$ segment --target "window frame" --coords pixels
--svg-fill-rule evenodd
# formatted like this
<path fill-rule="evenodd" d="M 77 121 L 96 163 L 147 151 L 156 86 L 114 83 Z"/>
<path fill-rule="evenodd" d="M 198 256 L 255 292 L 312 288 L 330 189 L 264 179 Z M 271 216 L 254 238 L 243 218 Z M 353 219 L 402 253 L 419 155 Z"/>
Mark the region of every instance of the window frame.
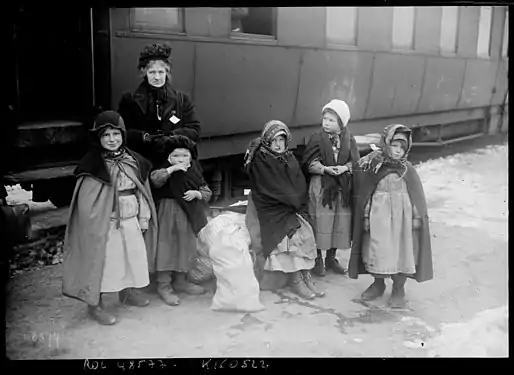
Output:
<path fill-rule="evenodd" d="M 439 43 L 439 51 L 441 56 L 455 57 L 457 54 L 458 49 L 459 31 L 460 33 L 459 26 L 461 14 L 461 6 L 441 6 L 441 25 Z M 453 44 L 453 51 L 448 51 L 443 49 L 442 39 L 443 37 L 443 27 L 444 9 L 447 8 L 454 8 L 457 12 L 455 22 L 455 32 Z"/>
<path fill-rule="evenodd" d="M 335 46 L 353 48 L 357 48 L 358 32 L 358 23 L 359 11 L 360 7 L 356 6 L 352 7 L 334 7 L 326 6 L 326 21 L 325 30 L 326 46 Z M 353 42 L 351 43 L 329 36 L 329 26 L 328 17 L 329 11 L 328 13 L 329 8 L 354 8 L 354 23 L 353 27 L 354 31 L 353 36 Z"/>
<path fill-rule="evenodd" d="M 129 24 L 129 32 L 134 33 L 164 34 L 179 35 L 186 35 L 185 28 L 185 7 L 178 7 L 172 9 L 178 9 L 178 22 L 181 28 L 165 27 L 155 27 L 147 28 L 136 25 L 136 9 L 144 9 L 144 7 L 130 7 Z M 149 9 L 155 9 L 154 7 Z"/>
<path fill-rule="evenodd" d="M 506 7 L 504 20 L 504 24 L 502 37 L 501 50 L 501 59 L 506 59 L 508 58 L 509 46 L 509 40 L 510 42 L 509 33 L 509 26 L 510 28 L 509 19 L 509 9 L 510 8 Z"/>
<path fill-rule="evenodd" d="M 491 42 L 493 34 L 493 6 L 480 6 L 479 12 L 478 29 L 477 41 L 476 50 L 476 54 L 477 58 L 482 59 L 491 59 Z M 480 53 L 479 49 L 481 38 L 481 26 L 482 12 L 485 8 L 489 8 L 489 23 L 487 43 L 487 53 Z"/>
<path fill-rule="evenodd" d="M 416 24 L 417 6 L 400 7 L 396 6 L 391 8 L 393 8 L 392 20 L 391 35 L 391 51 L 404 51 L 408 52 L 415 51 L 415 42 Z M 412 8 L 412 29 L 410 45 L 411 46 L 407 47 L 399 46 L 395 45 L 395 32 L 394 34 L 395 28 L 395 10 L 399 9 L 402 8 Z"/>
<path fill-rule="evenodd" d="M 272 18 L 271 22 L 272 28 L 272 35 L 260 34 L 247 33 L 243 32 L 232 31 L 231 22 L 231 18 L 229 17 L 228 27 L 229 29 L 229 38 L 235 40 L 258 41 L 277 41 L 278 39 L 277 33 L 278 27 L 277 23 L 278 21 L 278 7 L 269 7 L 272 11 Z M 227 8 L 231 11 L 231 7 Z"/>

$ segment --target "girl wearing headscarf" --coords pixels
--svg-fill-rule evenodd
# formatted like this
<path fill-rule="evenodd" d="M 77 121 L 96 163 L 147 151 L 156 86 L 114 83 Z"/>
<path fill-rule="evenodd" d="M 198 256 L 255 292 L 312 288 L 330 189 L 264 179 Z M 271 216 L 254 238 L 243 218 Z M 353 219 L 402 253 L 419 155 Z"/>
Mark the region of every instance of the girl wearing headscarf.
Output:
<path fill-rule="evenodd" d="M 304 152 L 302 165 L 305 173 L 309 178 L 309 212 L 313 219 L 316 234 L 317 252 L 316 264 L 312 272 L 318 276 L 325 276 L 325 267 L 339 274 L 345 274 L 346 270 L 340 265 L 336 257 L 336 249 L 350 249 L 351 243 L 351 227 L 352 213 L 351 208 L 352 186 L 352 172 L 359 158 L 359 153 L 355 139 L 347 127 L 350 117 L 350 111 L 345 101 L 334 99 L 322 108 L 322 123 L 320 129 L 311 136 Z M 322 251 L 326 251 L 325 265 L 323 262 Z"/>
<path fill-rule="evenodd" d="M 156 202 L 159 226 L 158 242 L 156 262 L 158 289 L 158 294 L 170 306 L 178 305 L 181 300 L 173 293 L 201 294 L 205 293 L 204 287 L 188 282 L 187 273 L 191 268 L 197 252 L 197 237 L 199 232 L 207 223 L 206 212 L 208 208 L 206 203 L 210 198 L 212 193 L 202 175 L 202 169 L 197 157 L 195 143 L 187 137 L 180 135 L 165 137 L 162 151 L 167 155 L 167 159 L 152 173 L 150 178 L 154 189 L 154 198 Z"/>
<path fill-rule="evenodd" d="M 77 181 L 71 204 L 65 239 L 63 269 L 63 294 L 88 303 L 90 316 L 101 324 L 113 324 L 117 321 L 114 316 L 104 310 L 101 295 L 105 293 L 119 292 L 120 302 L 136 306 L 145 306 L 149 304 L 149 299 L 143 296 L 137 289 L 149 285 L 149 275 L 154 265 L 157 228 L 155 222 L 156 214 L 148 179 L 151 168 L 151 164 L 141 156 L 125 147 L 126 137 L 125 127 L 122 117 L 114 111 L 105 111 L 97 116 L 92 130 L 93 146 L 81 161 L 75 171 Z"/>
<path fill-rule="evenodd" d="M 311 299 L 325 294 L 316 289 L 309 270 L 314 266 L 314 260 L 316 256 L 316 247 L 313 230 L 308 221 L 307 206 L 307 185 L 302 171 L 296 159 L 288 147 L 291 141 L 291 135 L 287 125 L 274 119 L 266 124 L 261 137 L 253 141 L 246 153 L 245 160 L 245 166 L 250 178 L 252 205 L 248 207 L 256 210 L 260 231 L 262 254 L 264 260 L 264 270 L 274 272 L 281 272 L 289 275 L 289 282 L 294 293 L 305 299 Z M 254 214 L 248 211 L 247 215 Z"/>
<path fill-rule="evenodd" d="M 349 266 L 349 277 L 357 279 L 359 274 L 370 273 L 375 279 L 372 285 L 362 293 L 362 299 L 370 301 L 382 296 L 386 289 L 385 278 L 391 277 L 393 281 L 392 293 L 388 303 L 392 308 L 403 308 L 405 304 L 405 292 L 404 287 L 407 277 L 416 279 L 419 283 L 433 278 L 433 274 L 429 222 L 425 197 L 421 181 L 416 171 L 407 158 L 412 143 L 411 130 L 404 125 L 393 124 L 386 127 L 382 134 L 380 148 L 359 160 L 359 167 L 355 171 L 356 187 L 353 242 Z"/>

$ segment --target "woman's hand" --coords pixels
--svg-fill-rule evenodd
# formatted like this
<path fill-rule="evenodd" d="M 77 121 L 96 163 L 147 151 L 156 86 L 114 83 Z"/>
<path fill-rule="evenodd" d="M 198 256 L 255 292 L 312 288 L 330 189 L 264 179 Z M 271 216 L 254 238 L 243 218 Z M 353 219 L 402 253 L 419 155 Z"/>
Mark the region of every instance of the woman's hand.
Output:
<path fill-rule="evenodd" d="M 189 202 L 195 199 L 201 199 L 202 197 L 200 191 L 196 190 L 190 190 L 186 191 L 183 197 L 184 200 Z"/>
<path fill-rule="evenodd" d="M 413 230 L 419 230 L 421 228 L 422 224 L 421 219 L 419 218 L 413 218 L 412 225 Z"/>

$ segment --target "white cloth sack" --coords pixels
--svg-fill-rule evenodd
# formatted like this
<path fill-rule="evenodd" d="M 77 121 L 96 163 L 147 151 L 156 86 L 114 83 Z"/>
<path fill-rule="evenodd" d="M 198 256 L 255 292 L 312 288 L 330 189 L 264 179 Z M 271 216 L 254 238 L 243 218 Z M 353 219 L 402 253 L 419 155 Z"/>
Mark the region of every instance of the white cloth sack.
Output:
<path fill-rule="evenodd" d="M 259 301 L 259 285 L 254 275 L 252 258 L 249 251 L 250 235 L 244 224 L 245 214 L 228 212 L 220 215 L 211 220 L 202 230 L 199 234 L 199 240 L 208 246 L 217 285 L 216 292 L 212 302 L 211 309 L 221 311 L 231 311 L 254 312 L 266 309 Z"/>

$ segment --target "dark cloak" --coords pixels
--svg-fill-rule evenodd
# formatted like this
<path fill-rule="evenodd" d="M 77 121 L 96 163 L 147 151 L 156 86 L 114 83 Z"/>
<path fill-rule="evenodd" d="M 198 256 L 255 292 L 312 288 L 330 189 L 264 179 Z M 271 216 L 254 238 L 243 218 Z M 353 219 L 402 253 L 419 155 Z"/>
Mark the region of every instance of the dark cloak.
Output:
<path fill-rule="evenodd" d="M 100 285 L 105 259 L 107 236 L 109 229 L 109 223 L 114 205 L 114 188 L 101 149 L 94 147 L 82 160 L 75 171 L 77 182 L 70 207 L 65 243 L 63 269 L 63 295 L 81 300 L 91 305 L 97 305 L 100 299 Z M 149 272 L 153 272 L 155 268 L 157 237 L 157 216 L 148 179 L 151 167 L 150 163 L 140 155 L 128 149 L 124 150 L 135 159 L 139 172 L 134 181 L 137 187 L 143 194 L 150 206 L 151 216 L 148 229 L 144 235 L 148 260 Z"/>
<path fill-rule="evenodd" d="M 364 219 L 364 211 L 367 203 L 372 196 L 380 180 L 390 173 L 395 173 L 405 179 L 409 196 L 412 204 L 416 207 L 419 213 L 421 222 L 421 228 L 417 230 L 419 235 L 413 237 L 419 239 L 419 246 L 418 261 L 416 267 L 416 273 L 411 276 L 419 282 L 427 281 L 433 278 L 433 270 L 431 244 L 428 214 L 425 195 L 421 181 L 417 172 L 410 162 L 406 161 L 394 164 L 384 163 L 381 165 L 376 173 L 374 168 L 378 166 L 373 160 L 370 164 L 371 168 L 364 170 L 361 166 L 353 171 L 354 179 L 354 193 L 353 230 L 353 239 L 348 271 L 350 278 L 357 279 L 359 274 L 368 274 L 362 259 L 362 251 L 363 237 L 365 233 L 363 225 Z M 396 125 L 386 129 L 390 135 L 388 136 L 389 140 L 394 132 L 402 129 L 403 125 Z"/>
<path fill-rule="evenodd" d="M 335 159 L 329 134 L 322 129 L 313 134 L 310 138 L 303 155 L 302 167 L 306 176 L 310 176 L 308 170 L 310 163 L 317 157 L 324 166 L 344 165 L 352 161 L 352 168 L 357 166 L 357 162 L 359 159 L 359 154 L 357 144 L 353 136 L 345 126 L 339 135 L 340 141 L 340 148 L 337 160 Z M 335 200 L 337 196 L 337 191 L 342 190 L 342 203 L 344 207 L 350 206 L 352 194 L 352 175 L 349 173 L 344 173 L 338 176 L 333 176 L 325 172 L 322 176 L 323 198 L 322 202 L 324 206 L 328 206 L 332 209 Z"/>
<path fill-rule="evenodd" d="M 261 147 L 255 153 L 251 162 L 248 167 L 253 201 L 256 207 L 261 228 L 262 248 L 263 257 L 268 257 L 286 235 L 290 237 L 300 228 L 300 223 L 296 215 L 298 213 L 308 220 L 307 209 L 307 183 L 299 164 L 292 152 L 288 151 L 280 158 L 276 158 Z"/>

